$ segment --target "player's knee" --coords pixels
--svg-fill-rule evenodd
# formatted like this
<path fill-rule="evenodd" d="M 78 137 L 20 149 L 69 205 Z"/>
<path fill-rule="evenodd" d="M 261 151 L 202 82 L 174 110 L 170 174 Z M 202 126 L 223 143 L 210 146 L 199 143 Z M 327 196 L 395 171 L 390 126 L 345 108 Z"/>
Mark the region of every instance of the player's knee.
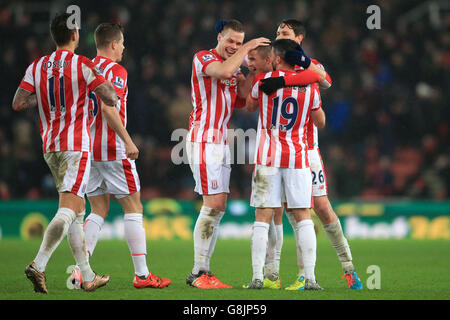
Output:
<path fill-rule="evenodd" d="M 210 217 L 215 217 L 213 218 L 220 216 L 223 211 L 224 213 L 224 210 L 217 209 L 213 208 L 203 207 L 202 210 L 202 212 L 206 215 Z"/>
<path fill-rule="evenodd" d="M 209 197 L 206 199 L 204 199 L 204 206 L 221 212 L 225 211 L 226 207 L 226 197 L 224 197 L 217 195 L 218 196 Z"/>
<path fill-rule="evenodd" d="M 134 207 L 136 208 L 136 212 L 139 213 L 143 213 L 143 206 L 140 197 L 140 192 L 134 193 L 131 197 L 132 202 Z"/>
<path fill-rule="evenodd" d="M 211 209 L 215 210 L 213 211 L 224 212 L 226 209 L 226 204 L 225 204 L 218 202 L 219 203 L 214 203 L 214 204 Z"/>
<path fill-rule="evenodd" d="M 337 220 L 337 217 L 332 208 L 331 205 L 328 200 L 324 198 L 319 201 L 315 201 L 314 206 L 314 211 L 316 214 L 320 219 L 323 224 L 326 224 L 331 223 Z"/>
<path fill-rule="evenodd" d="M 103 219 L 107 219 L 106 218 L 108 214 L 108 210 L 99 210 L 101 209 L 96 210 L 92 209 L 91 212 L 92 213 L 94 213 L 99 216 L 103 218 Z"/>
<path fill-rule="evenodd" d="M 143 213 L 143 206 L 141 202 L 139 200 L 136 204 L 136 212 L 139 213 Z"/>

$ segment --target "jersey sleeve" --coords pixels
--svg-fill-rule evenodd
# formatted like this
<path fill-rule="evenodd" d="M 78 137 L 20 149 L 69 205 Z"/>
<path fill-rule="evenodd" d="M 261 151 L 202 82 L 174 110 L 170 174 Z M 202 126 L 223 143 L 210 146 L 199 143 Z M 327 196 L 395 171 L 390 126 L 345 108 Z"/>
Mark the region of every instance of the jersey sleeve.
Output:
<path fill-rule="evenodd" d="M 206 50 L 202 50 L 204 51 L 201 51 L 196 54 L 194 60 L 195 58 L 196 62 L 200 64 L 200 66 L 201 72 L 205 74 L 205 70 L 207 66 L 213 62 L 222 62 L 211 52 Z"/>
<path fill-rule="evenodd" d="M 36 61 L 35 61 L 31 64 L 30 64 L 26 70 L 25 74 L 19 86 L 19 88 L 23 89 L 30 92 L 30 93 L 34 93 L 35 92 L 34 79 L 33 72 L 35 65 Z"/>
<path fill-rule="evenodd" d="M 259 96 L 259 90 L 260 80 L 264 78 L 264 74 L 258 73 L 255 77 L 253 81 L 252 87 L 251 91 L 250 96 L 253 100 L 258 100 Z"/>
<path fill-rule="evenodd" d="M 317 87 L 316 86 L 313 90 L 314 95 L 313 100 L 312 108 L 311 109 L 312 111 L 320 109 L 322 105 L 321 96 L 320 98 L 320 93 Z"/>
<path fill-rule="evenodd" d="M 298 72 L 294 75 L 289 75 L 284 77 L 286 86 L 302 86 L 310 84 L 316 82 L 320 81 L 320 77 L 319 74 L 311 70 L 305 70 L 303 71 Z"/>
<path fill-rule="evenodd" d="M 321 84 L 325 84 L 325 88 L 330 88 L 332 84 L 332 82 L 331 78 L 328 73 L 325 69 L 322 63 L 315 59 L 312 59 L 310 60 L 320 68 L 326 72 L 326 76 L 324 82 Z"/>
<path fill-rule="evenodd" d="M 254 100 L 258 100 L 259 96 L 259 79 L 258 81 L 254 83 L 252 88 L 250 97 Z"/>
<path fill-rule="evenodd" d="M 124 98 L 126 93 L 127 79 L 127 73 L 126 69 L 122 66 L 118 64 L 115 64 L 111 69 L 111 81 L 115 89 L 117 94 L 120 98 L 122 101 Z"/>
<path fill-rule="evenodd" d="M 81 60 L 81 67 L 83 76 L 88 86 L 89 90 L 93 91 L 100 85 L 106 82 L 105 78 L 103 76 L 100 71 L 96 68 L 92 61 L 85 57 L 80 56 Z"/>

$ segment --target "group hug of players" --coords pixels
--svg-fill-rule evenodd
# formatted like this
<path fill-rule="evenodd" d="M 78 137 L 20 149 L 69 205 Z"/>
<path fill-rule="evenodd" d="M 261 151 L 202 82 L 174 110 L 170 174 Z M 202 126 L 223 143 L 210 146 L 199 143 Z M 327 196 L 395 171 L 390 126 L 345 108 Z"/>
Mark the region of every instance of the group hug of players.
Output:
<path fill-rule="evenodd" d="M 217 46 L 213 49 L 200 51 L 193 56 L 191 90 L 193 109 L 190 116 L 186 150 L 195 183 L 195 192 L 202 195 L 203 203 L 194 228 L 194 266 L 186 281 L 188 285 L 201 289 L 232 288 L 218 279 L 210 270 L 210 262 L 218 236 L 220 222 L 225 212 L 231 171 L 227 131 L 233 108 L 245 108 L 250 112 L 259 110 L 255 157 L 250 204 L 256 208 L 252 239 L 252 281 L 241 287 L 251 289 L 281 289 L 279 273 L 283 234 L 282 217 L 284 209 L 295 233 L 299 271 L 298 277 L 286 290 L 323 290 L 315 278 L 316 238 L 310 210 L 314 208 L 341 263 L 349 289 L 363 289 L 353 265 L 351 253 L 338 219 L 328 200 L 324 170 L 318 147 L 317 128 L 325 126 L 325 116 L 322 110 L 319 88 L 331 87 L 331 79 L 319 62 L 306 56 L 300 45 L 307 32 L 301 22 L 291 19 L 279 23 L 275 42 L 263 37 L 244 42 L 244 27 L 238 20 L 221 20 L 216 24 Z M 164 288 L 170 285 L 171 279 L 158 277 L 149 271 L 146 261 L 146 240 L 140 196 L 140 184 L 134 161 L 140 153 L 126 130 L 127 114 L 127 72 L 120 64 L 124 49 L 124 30 L 119 24 L 101 23 L 94 32 L 97 56 L 92 60 L 74 53 L 79 41 L 78 28 L 68 28 L 69 14 L 60 14 L 51 21 L 50 31 L 57 48 L 53 53 L 32 61 L 13 99 L 13 110 L 21 110 L 37 106 L 44 157 L 54 178 L 59 195 L 59 208 L 45 231 L 40 248 L 35 258 L 24 270 L 36 292 L 46 293 L 45 268 L 52 254 L 66 235 L 76 263 L 71 279 L 74 288 L 92 291 L 107 284 L 111 277 L 94 273 L 88 262 L 94 251 L 102 225 L 108 213 L 111 194 L 115 197 L 124 210 L 124 232 L 134 266 L 133 286 L 137 288 Z M 85 219 L 85 194 L 90 202 L 91 212 Z M 240 68 L 245 64 L 250 72 L 245 77 Z"/>

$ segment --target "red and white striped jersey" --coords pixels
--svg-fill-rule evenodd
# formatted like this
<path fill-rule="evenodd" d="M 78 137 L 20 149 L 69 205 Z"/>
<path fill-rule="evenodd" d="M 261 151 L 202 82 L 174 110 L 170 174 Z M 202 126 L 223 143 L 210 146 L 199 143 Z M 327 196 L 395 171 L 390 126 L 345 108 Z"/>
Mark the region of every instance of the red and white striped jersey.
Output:
<path fill-rule="evenodd" d="M 241 103 L 243 99 L 240 99 L 237 94 L 238 75 L 241 73 L 240 69 L 229 79 L 223 80 L 206 75 L 205 70 L 210 63 L 217 61 L 221 62 L 225 61 L 218 54 L 215 49 L 199 51 L 193 59 L 191 82 L 191 98 L 193 106 L 189 121 L 189 132 L 187 137 L 187 141 L 198 142 L 210 142 L 218 144 L 227 143 L 227 130 L 229 127 L 229 123 L 234 107 L 242 107 L 245 103 Z"/>
<path fill-rule="evenodd" d="M 268 166 L 283 168 L 305 168 L 309 167 L 307 152 L 306 125 L 310 119 L 310 112 L 319 108 L 320 106 L 317 90 L 310 85 L 303 87 L 288 87 L 279 89 L 268 96 L 258 89 L 262 78 L 277 77 L 296 74 L 294 71 L 287 71 L 277 70 L 277 71 L 256 75 L 251 94 L 251 98 L 258 101 L 259 107 L 259 117 L 256 143 L 257 149 L 255 153 L 255 163 Z"/>
<path fill-rule="evenodd" d="M 40 133 L 43 143 L 43 152 L 72 151 L 82 151 L 89 152 L 90 146 L 90 137 L 89 128 L 91 120 L 89 116 L 89 90 L 94 90 L 99 85 L 105 82 L 104 77 L 96 70 L 92 61 L 85 57 L 66 50 L 57 50 L 51 54 L 35 60 L 27 69 L 19 87 L 36 94 L 38 104 Z"/>
<path fill-rule="evenodd" d="M 101 112 L 101 100 L 93 92 L 90 95 L 91 104 L 90 108 L 93 119 L 90 130 L 91 132 L 91 141 L 92 159 L 95 161 L 108 161 L 119 160 L 127 158 L 125 151 L 125 145 L 123 141 L 107 123 Z M 98 68 L 106 80 L 110 81 L 113 85 L 119 98 L 116 107 L 122 121 L 123 126 L 126 127 L 127 121 L 127 97 L 128 93 L 127 80 L 127 72 L 124 67 L 110 59 L 102 56 L 98 56 L 93 59 L 94 65 Z"/>
<path fill-rule="evenodd" d="M 307 133 L 306 131 L 308 147 L 310 150 L 317 149 L 318 149 L 318 130 L 316 126 L 313 123 L 313 122 L 311 118 L 310 120 L 307 124 Z M 319 86 L 317 83 L 315 83 L 311 85 L 317 91 L 318 99 L 319 99 L 320 107 L 322 106 L 322 103 L 320 95 Z M 314 59 L 311 59 L 312 62 L 322 69 L 325 70 L 323 65 L 318 61 Z M 329 84 L 330 87 L 331 85 L 331 79 L 327 73 L 327 80 Z M 300 71 L 304 69 L 300 67 L 298 67 L 297 71 Z"/>
<path fill-rule="evenodd" d="M 308 148 L 309 150 L 318 149 L 318 130 L 316 126 L 314 124 L 312 119 L 310 117 L 310 119 L 307 124 L 306 134 L 307 138 L 307 142 Z M 315 91 L 315 96 L 318 101 L 319 107 L 319 109 L 322 105 L 322 103 L 320 95 L 319 87 L 317 83 L 314 83 L 310 85 Z"/>

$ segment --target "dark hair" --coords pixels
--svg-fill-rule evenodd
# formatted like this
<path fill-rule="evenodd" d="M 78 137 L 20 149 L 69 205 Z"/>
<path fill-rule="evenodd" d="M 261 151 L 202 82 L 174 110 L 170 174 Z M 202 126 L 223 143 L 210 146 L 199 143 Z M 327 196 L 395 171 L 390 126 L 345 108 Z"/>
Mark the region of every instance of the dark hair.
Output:
<path fill-rule="evenodd" d="M 284 59 L 286 51 L 291 50 L 296 50 L 298 45 L 295 41 L 288 39 L 280 39 L 273 42 L 272 41 L 272 45 L 275 56 L 280 56 L 282 60 L 289 64 L 289 65 L 294 66 L 295 64 L 294 65 L 289 63 Z"/>
<path fill-rule="evenodd" d="M 94 36 L 96 47 L 101 49 L 105 48 L 113 41 L 119 41 L 124 30 L 122 26 L 118 24 L 112 23 L 103 23 L 96 27 L 95 31 Z"/>
<path fill-rule="evenodd" d="M 53 40 L 57 46 L 61 46 L 65 45 L 69 43 L 73 33 L 75 32 L 75 29 L 69 29 L 67 25 L 67 21 L 71 14 L 67 13 L 63 13 L 55 16 L 51 22 L 50 27 L 50 32 Z"/>
<path fill-rule="evenodd" d="M 244 32 L 244 28 L 241 22 L 237 20 L 233 19 L 229 20 L 228 20 L 226 24 L 223 27 L 222 33 L 223 32 L 227 30 L 230 29 L 234 31 L 243 33 Z"/>
<path fill-rule="evenodd" d="M 279 25 L 279 27 L 287 26 L 289 28 L 293 30 L 296 37 L 300 35 L 303 35 L 303 37 L 306 37 L 306 29 L 304 25 L 301 21 L 294 19 L 284 19 Z"/>
<path fill-rule="evenodd" d="M 270 45 L 266 46 L 259 46 L 252 50 L 256 50 L 261 58 L 263 58 L 263 59 L 270 55 L 272 51 L 272 46 Z"/>

